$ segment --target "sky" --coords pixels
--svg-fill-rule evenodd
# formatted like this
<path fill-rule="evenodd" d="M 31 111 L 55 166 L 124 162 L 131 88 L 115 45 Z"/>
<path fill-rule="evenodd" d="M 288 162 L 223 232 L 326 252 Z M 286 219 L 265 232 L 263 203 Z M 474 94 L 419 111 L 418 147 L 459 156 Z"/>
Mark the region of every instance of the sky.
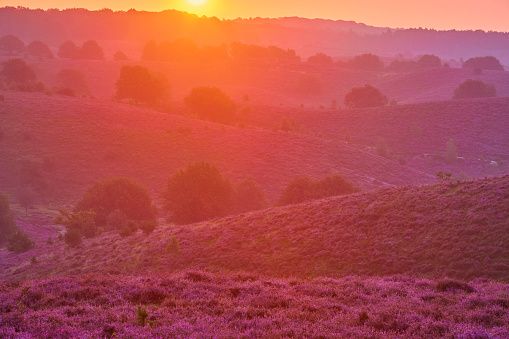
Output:
<path fill-rule="evenodd" d="M 509 32 L 509 0 L 355 0 L 207 0 L 201 5 L 192 5 L 186 0 L 31 0 L 0 0 L 0 7 L 7 6 L 22 6 L 32 8 L 85 8 L 93 10 L 108 8 L 115 10 L 126 10 L 133 8 L 138 10 L 157 11 L 172 9 L 203 15 L 229 19 L 235 18 L 300 16 L 300 17 L 355 21 L 374 26 L 400 28 L 418 27 L 440 29 L 474 30 L 479 29 Z"/>

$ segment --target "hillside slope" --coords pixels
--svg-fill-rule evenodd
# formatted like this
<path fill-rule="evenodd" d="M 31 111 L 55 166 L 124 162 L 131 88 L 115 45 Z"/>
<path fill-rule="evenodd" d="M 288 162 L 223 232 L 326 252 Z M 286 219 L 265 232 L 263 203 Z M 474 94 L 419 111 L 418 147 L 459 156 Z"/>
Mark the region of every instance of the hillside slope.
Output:
<path fill-rule="evenodd" d="M 338 277 L 352 275 L 375 275 L 406 274 L 422 277 L 453 277 L 463 279 L 480 277 L 509 281 L 509 208 L 509 176 L 464 182 L 452 182 L 430 186 L 391 188 L 250 213 L 196 224 L 179 226 L 172 225 L 162 226 L 149 236 L 139 234 L 123 239 L 115 232 L 110 232 L 85 242 L 81 248 L 66 250 L 62 242 L 54 245 L 41 244 L 35 249 L 20 255 L 1 253 L 0 261 L 3 265 L 0 275 L 1 280 L 26 279 L 74 274 L 105 273 L 143 274 L 153 272 L 172 272 L 190 269 L 205 269 L 215 271 L 242 271 L 273 276 L 313 277 L 318 276 Z M 37 264 L 28 264 L 32 255 L 38 258 Z"/>
<path fill-rule="evenodd" d="M 296 134 L 222 125 L 106 101 L 28 93 L 4 92 L 5 100 L 1 105 L 0 122 L 5 135 L 0 144 L 0 189 L 14 194 L 20 172 L 17 166 L 21 158 L 32 157 L 39 161 L 46 181 L 45 188 L 52 201 L 60 200 L 68 204 L 70 199 L 76 199 L 95 180 L 115 176 L 128 176 L 148 186 L 156 198 L 163 189 L 169 177 L 190 162 L 207 161 L 214 162 L 231 180 L 236 181 L 251 176 L 260 183 L 272 200 L 276 199 L 289 180 L 298 174 L 319 178 L 336 171 L 363 188 L 370 189 L 383 186 L 430 182 L 433 178 L 397 163 L 337 142 Z"/>

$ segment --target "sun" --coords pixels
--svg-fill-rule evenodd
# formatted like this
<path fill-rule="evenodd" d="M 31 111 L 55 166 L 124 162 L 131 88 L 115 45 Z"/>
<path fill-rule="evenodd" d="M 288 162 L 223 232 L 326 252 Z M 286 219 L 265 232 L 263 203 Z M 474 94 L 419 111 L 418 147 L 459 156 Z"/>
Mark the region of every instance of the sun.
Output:
<path fill-rule="evenodd" d="M 206 0 L 188 0 L 186 1 L 192 5 L 196 5 L 195 6 L 204 4 Z"/>

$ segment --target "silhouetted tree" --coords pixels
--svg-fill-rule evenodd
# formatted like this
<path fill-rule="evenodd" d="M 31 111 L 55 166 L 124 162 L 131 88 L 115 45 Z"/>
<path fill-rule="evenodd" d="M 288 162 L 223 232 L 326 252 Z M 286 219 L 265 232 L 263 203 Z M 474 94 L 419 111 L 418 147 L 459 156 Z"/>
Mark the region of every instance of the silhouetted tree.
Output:
<path fill-rule="evenodd" d="M 477 57 L 471 58 L 464 62 L 462 66 L 462 68 L 470 68 L 474 69 L 477 68 L 487 70 L 491 70 L 504 71 L 503 67 L 498 59 L 492 56 L 486 56 L 484 57 Z"/>
<path fill-rule="evenodd" d="M 61 44 L 57 53 L 60 58 L 74 59 L 78 59 L 80 56 L 80 48 L 76 46 L 74 42 L 68 40 Z"/>
<path fill-rule="evenodd" d="M 441 67 L 441 62 L 440 58 L 434 55 L 424 54 L 426 55 L 421 56 L 417 62 L 417 65 L 422 68 Z"/>
<path fill-rule="evenodd" d="M 361 70 L 370 71 L 380 71 L 384 69 L 384 64 L 379 56 L 368 53 L 356 56 L 351 60 L 347 61 L 347 67 Z"/>
<path fill-rule="evenodd" d="M 319 52 L 314 55 L 309 57 L 307 60 L 308 63 L 317 65 L 321 65 L 332 66 L 333 62 L 332 57 L 329 56 L 321 52 Z"/>
<path fill-rule="evenodd" d="M 31 42 L 26 48 L 25 51 L 25 55 L 40 58 L 47 58 L 51 59 L 54 57 L 53 54 L 47 44 L 41 41 L 35 41 Z"/>
<path fill-rule="evenodd" d="M 116 61 L 124 61 L 128 60 L 128 58 L 126 54 L 121 51 L 116 51 L 113 56 L 113 59 Z"/>
<path fill-rule="evenodd" d="M 18 228 L 14 220 L 14 216 L 10 208 L 10 204 L 8 196 L 0 192 L 0 244 L 7 240 L 8 237 L 15 232 Z"/>
<path fill-rule="evenodd" d="M 18 84 L 36 80 L 36 75 L 33 69 L 28 65 L 22 59 L 16 58 L 18 59 L 11 59 L 3 62 L 2 65 L 3 69 L 0 73 L 0 76 L 4 77 L 7 83 L 13 82 Z"/>
<path fill-rule="evenodd" d="M 188 96 L 184 98 L 184 103 L 201 119 L 208 120 L 220 123 L 229 124 L 233 122 L 235 117 L 235 102 L 221 90 L 215 87 L 202 86 L 204 87 L 195 87 Z"/>
<path fill-rule="evenodd" d="M 104 226 L 108 224 L 108 216 L 113 212 L 117 210 L 121 211 L 128 219 L 134 221 L 155 220 L 156 214 L 156 209 L 146 188 L 142 185 L 132 180 L 125 178 L 113 178 L 95 182 L 91 187 L 90 186 L 75 206 L 75 211 L 93 211 L 95 215 L 95 222 L 99 225 Z"/>
<path fill-rule="evenodd" d="M 26 185 L 19 188 L 17 194 L 17 198 L 21 206 L 25 208 L 25 214 L 28 215 L 28 209 L 33 206 L 36 200 L 37 194 L 33 187 L 30 186 L 30 185 Z"/>
<path fill-rule="evenodd" d="M 268 203 L 266 199 L 265 193 L 256 181 L 250 177 L 243 180 L 236 185 L 234 193 L 234 197 L 235 209 L 237 213 L 242 213 L 250 211 L 259 210 L 264 208 L 268 206 Z"/>
<path fill-rule="evenodd" d="M 123 66 L 121 69 L 120 76 L 116 83 L 117 92 L 115 97 L 118 99 L 130 98 L 138 102 L 154 103 L 162 98 L 165 91 L 167 90 L 168 86 L 167 82 L 163 78 L 150 73 L 147 68 L 140 66 Z"/>
<path fill-rule="evenodd" d="M 35 247 L 35 243 L 31 239 L 28 234 L 21 230 L 17 230 L 16 232 L 9 236 L 8 241 L 7 250 L 16 253 L 22 253 L 27 251 Z"/>
<path fill-rule="evenodd" d="M 219 171 L 213 164 L 202 162 L 188 165 L 186 169 L 181 169 L 173 176 L 169 178 L 168 183 L 161 196 L 164 202 L 164 209 L 171 214 L 171 220 L 181 224 L 197 222 L 217 217 L 225 216 L 232 211 L 232 186 L 229 180 L 225 179 Z"/>
<path fill-rule="evenodd" d="M 20 54 L 24 52 L 25 46 L 23 42 L 17 37 L 13 35 L 5 35 L 1 37 L 0 38 L 0 52 L 3 54 L 11 55 Z"/>
<path fill-rule="evenodd" d="M 488 97 L 496 97 L 496 90 L 494 86 L 489 84 L 484 83 L 483 81 L 479 80 L 468 79 L 457 87 L 454 91 L 453 99 L 467 98 Z"/>
<path fill-rule="evenodd" d="M 388 105 L 388 99 L 379 90 L 374 87 L 367 84 L 363 87 L 356 87 L 346 94 L 344 101 L 344 103 L 347 107 L 354 108 L 379 107 Z"/>
<path fill-rule="evenodd" d="M 104 60 L 104 54 L 103 50 L 95 40 L 89 40 L 85 42 L 84 43 L 79 52 L 79 58 L 83 59 L 98 60 Z"/>
<path fill-rule="evenodd" d="M 70 212 L 66 210 L 60 210 L 58 216 L 53 221 L 54 224 L 63 225 L 66 229 L 65 241 L 71 246 L 75 246 L 81 242 L 81 236 L 84 236 L 88 238 L 92 238 L 99 234 L 99 229 L 94 220 L 96 214 L 92 211 L 84 211 Z"/>

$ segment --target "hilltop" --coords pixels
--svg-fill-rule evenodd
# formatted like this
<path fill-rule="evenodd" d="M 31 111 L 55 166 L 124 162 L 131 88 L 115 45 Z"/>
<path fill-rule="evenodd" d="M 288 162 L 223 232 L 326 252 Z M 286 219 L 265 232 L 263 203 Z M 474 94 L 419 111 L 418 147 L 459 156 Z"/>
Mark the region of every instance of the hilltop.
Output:
<path fill-rule="evenodd" d="M 421 187 L 411 186 L 378 190 L 260 211 L 189 225 L 162 225 L 148 236 L 140 234 L 122 239 L 117 232 L 109 232 L 85 242 L 81 248 L 67 249 L 61 241 L 53 245 L 38 243 L 37 248 L 20 255 L 1 253 L 1 280 L 12 280 L 85 274 L 150 274 L 158 272 L 170 273 L 190 269 L 235 272 L 239 271 L 276 277 L 341 277 L 350 275 L 379 276 L 398 274 L 432 278 L 451 277 L 466 280 L 481 277 L 509 281 L 509 264 L 506 245 L 509 240 L 509 176 L 472 181 L 456 181 Z M 38 259 L 36 264 L 28 263 L 32 255 Z"/>

